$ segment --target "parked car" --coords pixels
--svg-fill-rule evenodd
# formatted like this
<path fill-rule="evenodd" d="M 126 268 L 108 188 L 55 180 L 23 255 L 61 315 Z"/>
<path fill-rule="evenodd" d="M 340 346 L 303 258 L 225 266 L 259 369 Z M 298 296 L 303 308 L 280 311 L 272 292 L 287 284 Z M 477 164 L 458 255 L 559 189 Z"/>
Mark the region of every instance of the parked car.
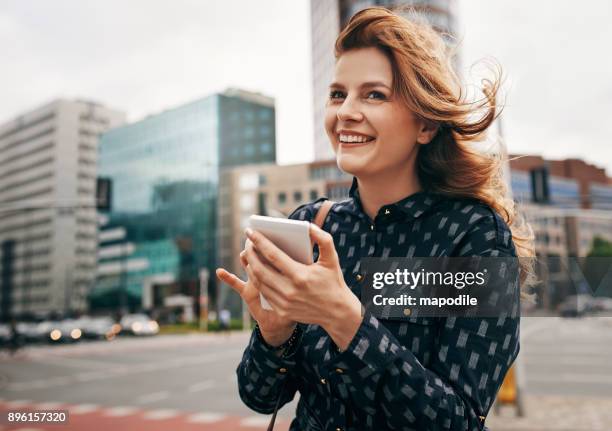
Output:
<path fill-rule="evenodd" d="M 129 314 L 122 317 L 120 322 L 123 333 L 139 336 L 154 335 L 159 332 L 159 326 L 157 322 L 145 314 Z"/>
<path fill-rule="evenodd" d="M 84 338 L 91 339 L 105 339 L 109 340 L 114 338 L 120 330 L 120 325 L 115 322 L 111 317 L 91 317 L 87 316 L 79 319 L 80 325 Z"/>
<path fill-rule="evenodd" d="M 82 338 L 82 332 L 79 321 L 74 319 L 67 319 L 56 323 L 49 326 L 50 330 L 48 334 L 50 341 L 55 343 L 60 342 L 75 342 Z"/>

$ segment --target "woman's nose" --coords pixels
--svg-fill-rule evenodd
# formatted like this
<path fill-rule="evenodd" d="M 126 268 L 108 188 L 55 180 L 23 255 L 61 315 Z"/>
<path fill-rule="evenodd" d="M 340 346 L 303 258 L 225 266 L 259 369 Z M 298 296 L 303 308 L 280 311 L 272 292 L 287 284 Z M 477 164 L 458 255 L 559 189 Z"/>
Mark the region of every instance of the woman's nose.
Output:
<path fill-rule="evenodd" d="M 363 116 L 356 103 L 350 98 L 346 98 L 342 104 L 339 108 L 337 112 L 338 119 L 344 121 L 349 120 L 360 121 L 363 117 Z"/>

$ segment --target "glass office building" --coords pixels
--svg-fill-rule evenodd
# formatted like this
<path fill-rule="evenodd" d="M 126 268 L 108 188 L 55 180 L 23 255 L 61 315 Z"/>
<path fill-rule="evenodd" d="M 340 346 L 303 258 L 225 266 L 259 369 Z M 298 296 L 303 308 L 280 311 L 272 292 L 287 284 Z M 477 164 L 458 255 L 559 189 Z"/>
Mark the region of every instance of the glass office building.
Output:
<path fill-rule="evenodd" d="M 172 293 L 196 296 L 199 289 L 199 272 L 206 267 L 213 276 L 217 257 L 217 200 L 220 168 L 246 164 L 275 162 L 275 116 L 273 99 L 234 88 L 146 118 L 140 121 L 110 131 L 102 136 L 99 157 L 99 175 L 112 181 L 111 209 L 105 229 L 124 228 L 126 233 L 122 241 L 134 246 L 134 255 L 127 257 L 127 267 L 130 259 L 138 259 L 138 255 L 147 254 L 147 276 L 155 276 L 150 269 L 158 267 L 177 276 Z M 137 278 L 130 277 L 129 296 L 138 295 Z M 214 295 L 215 278 L 210 276 L 209 291 Z M 117 277 L 117 282 L 127 284 L 126 277 Z M 175 264 L 175 268 L 168 267 L 169 262 Z M 129 286 L 117 286 L 127 290 Z M 103 286 L 97 285 L 98 293 Z M 153 245 L 156 252 L 150 252 Z M 108 265 L 108 257 L 103 264 Z"/>

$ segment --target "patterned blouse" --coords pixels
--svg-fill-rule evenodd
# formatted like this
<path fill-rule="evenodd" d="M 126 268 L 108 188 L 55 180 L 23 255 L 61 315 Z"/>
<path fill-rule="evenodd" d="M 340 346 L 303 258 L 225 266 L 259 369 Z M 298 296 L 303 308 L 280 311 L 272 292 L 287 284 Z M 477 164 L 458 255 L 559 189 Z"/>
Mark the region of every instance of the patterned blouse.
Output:
<path fill-rule="evenodd" d="M 415 430 L 485 430 L 484 421 L 507 371 L 518 354 L 520 310 L 515 306 L 497 318 L 451 317 L 430 318 L 420 317 L 388 319 L 376 318 L 366 309 L 362 323 L 347 349 L 340 352 L 326 332 L 317 325 L 298 324 L 300 340 L 286 357 L 278 357 L 255 329 L 237 370 L 240 397 L 247 406 L 260 413 L 272 413 L 285 381 L 281 406 L 291 401 L 299 391 L 300 397 L 290 431 Z M 517 256 L 508 225 L 491 208 L 479 201 L 461 198 L 451 198 L 428 192 L 418 192 L 390 205 L 383 206 L 372 221 L 362 208 L 355 177 L 348 199 L 334 204 L 322 227 L 332 234 L 346 283 L 359 298 L 364 277 L 360 273 L 360 258 L 387 256 L 427 257 L 432 256 Z M 325 198 L 297 207 L 289 218 L 312 221 Z"/>

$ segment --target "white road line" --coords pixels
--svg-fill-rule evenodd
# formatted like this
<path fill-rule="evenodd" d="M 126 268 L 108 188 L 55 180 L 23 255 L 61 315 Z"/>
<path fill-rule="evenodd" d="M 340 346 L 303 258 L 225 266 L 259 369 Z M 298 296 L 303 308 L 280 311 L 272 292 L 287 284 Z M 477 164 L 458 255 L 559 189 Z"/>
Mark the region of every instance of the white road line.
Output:
<path fill-rule="evenodd" d="M 35 406 L 36 409 L 41 410 L 51 410 L 56 409 L 61 406 L 65 404 L 66 403 L 56 402 L 44 402 L 42 403 L 37 403 Z"/>
<path fill-rule="evenodd" d="M 594 357 L 589 355 L 579 356 L 565 356 L 559 357 L 559 355 L 553 354 L 539 354 L 537 355 L 529 354 L 522 357 L 526 365 L 545 365 L 549 366 L 554 365 L 583 366 L 603 366 L 610 367 L 610 358 L 602 356 L 598 357 Z"/>
<path fill-rule="evenodd" d="M 194 393 L 192 392 L 197 392 L 209 389 L 215 386 L 215 385 L 214 381 L 210 380 L 206 380 L 195 384 L 190 386 L 188 389 L 189 392 Z"/>
<path fill-rule="evenodd" d="M 147 404 L 152 403 L 163 400 L 167 398 L 168 398 L 169 394 L 167 391 L 158 391 L 160 392 L 156 392 L 138 397 L 136 402 L 139 404 Z"/>
<path fill-rule="evenodd" d="M 118 364 L 110 362 L 99 361 L 87 359 L 80 359 L 72 357 L 58 357 L 52 358 L 50 357 L 45 359 L 45 364 L 50 364 L 56 366 L 61 366 L 71 368 L 104 369 L 112 367 L 118 365 Z"/>
<path fill-rule="evenodd" d="M 14 400 L 10 401 L 7 401 L 5 405 L 5 407 L 10 407 L 12 408 L 17 407 L 21 407 L 27 405 L 29 405 L 33 403 L 31 400 Z"/>
<path fill-rule="evenodd" d="M 75 405 L 69 408 L 69 414 L 87 414 L 96 411 L 101 408 L 99 407 L 101 406 L 94 404 L 78 404 L 80 405 Z"/>
<path fill-rule="evenodd" d="M 105 416 L 116 417 L 121 417 L 130 415 L 134 414 L 138 412 L 138 409 L 131 407 L 126 406 L 124 407 L 117 407 L 106 409 L 104 413 Z"/>
<path fill-rule="evenodd" d="M 270 421 L 270 418 L 265 416 L 250 416 L 246 418 L 241 420 L 240 423 L 241 426 L 254 427 L 263 427 L 267 425 Z"/>
<path fill-rule="evenodd" d="M 559 373 L 561 374 L 549 375 L 539 375 L 528 377 L 528 381 L 563 383 L 584 383 L 593 384 L 612 385 L 612 375 L 608 374 L 589 374 L 567 373 Z"/>
<path fill-rule="evenodd" d="M 224 419 L 227 415 L 220 413 L 205 412 L 191 415 L 187 418 L 187 422 L 196 423 L 212 423 L 220 421 Z"/>
<path fill-rule="evenodd" d="M 149 420 L 162 420 L 175 417 L 182 413 L 178 411 L 170 409 L 160 409 L 158 410 L 154 410 L 150 411 L 143 415 L 143 418 Z"/>
<path fill-rule="evenodd" d="M 16 382 L 8 384 L 4 389 L 10 391 L 24 391 L 34 389 L 40 389 L 73 384 L 81 380 L 86 379 L 86 381 L 105 380 L 116 377 L 131 376 L 138 374 L 149 372 L 157 372 L 189 366 L 201 365 L 231 358 L 238 358 L 242 350 L 229 350 L 231 351 L 217 352 L 207 355 L 196 355 L 185 357 L 177 357 L 158 362 L 153 362 L 145 364 L 141 363 L 113 368 L 109 367 L 106 371 L 94 371 L 82 373 L 72 376 L 66 376 L 22 382 Z"/>

